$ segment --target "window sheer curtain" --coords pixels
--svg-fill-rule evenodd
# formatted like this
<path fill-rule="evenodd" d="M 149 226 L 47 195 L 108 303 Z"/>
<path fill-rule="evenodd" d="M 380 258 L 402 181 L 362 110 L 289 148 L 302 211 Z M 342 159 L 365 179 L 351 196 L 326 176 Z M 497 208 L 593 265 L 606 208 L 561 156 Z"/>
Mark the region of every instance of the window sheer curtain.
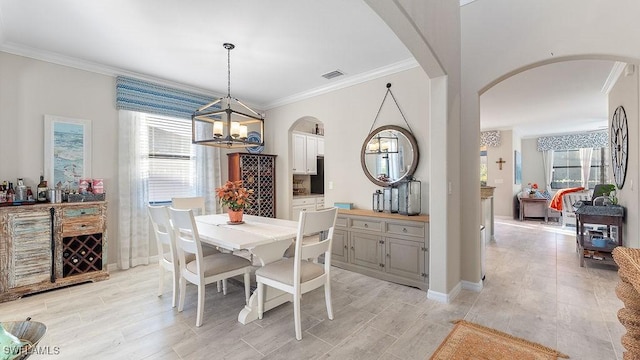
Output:
<path fill-rule="evenodd" d="M 148 195 L 148 165 L 149 145 L 145 114 L 133 111 L 119 110 L 119 139 L 118 156 L 119 178 L 119 205 L 118 219 L 119 223 L 118 250 L 118 265 L 122 269 L 149 264 L 150 260 L 150 242 L 152 241 L 147 206 L 149 202 Z M 207 146 L 191 145 L 196 147 L 196 190 L 198 195 L 205 198 L 206 213 L 221 213 L 221 208 L 216 201 L 215 188 L 221 186 L 221 175 L 220 149 Z"/>
<path fill-rule="evenodd" d="M 140 125 L 144 120 L 144 116 L 138 112 L 119 110 L 118 150 L 119 202 L 118 221 L 119 225 L 118 240 L 118 265 L 122 269 L 148 264 L 150 255 L 149 221 L 147 212 L 148 196 L 147 186 L 148 170 L 148 149 L 146 127 Z"/>
<path fill-rule="evenodd" d="M 554 150 L 544 150 L 542 153 L 543 158 L 543 162 L 545 181 L 545 189 L 548 189 L 548 191 L 551 191 L 551 185 L 553 177 L 553 158 Z"/>
<path fill-rule="evenodd" d="M 222 209 L 220 205 L 216 200 L 215 192 L 215 188 L 220 187 L 222 183 L 221 178 L 221 160 L 220 162 L 221 153 L 220 149 L 215 147 L 200 145 L 192 145 L 196 147 L 196 172 L 197 176 L 196 183 L 196 189 L 199 196 L 203 196 L 205 200 L 205 209 L 206 213 L 220 213 Z"/>
<path fill-rule="evenodd" d="M 588 190 L 589 187 L 588 182 L 589 182 L 591 166 L 591 161 L 593 152 L 593 148 L 581 148 L 579 149 L 581 168 L 581 186 Z"/>

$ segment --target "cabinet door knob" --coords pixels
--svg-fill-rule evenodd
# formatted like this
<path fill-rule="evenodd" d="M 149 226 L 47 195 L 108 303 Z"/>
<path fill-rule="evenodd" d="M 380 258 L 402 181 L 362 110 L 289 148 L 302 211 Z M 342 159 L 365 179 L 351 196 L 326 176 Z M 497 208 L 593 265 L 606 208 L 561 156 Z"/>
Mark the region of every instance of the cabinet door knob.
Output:
<path fill-rule="evenodd" d="M 348 246 L 346 245 L 344 245 L 344 249 L 348 249 Z"/>
<path fill-rule="evenodd" d="M 390 254 L 388 253 L 385 255 L 389 258 L 390 258 Z"/>
<path fill-rule="evenodd" d="M 353 252 L 355 250 L 353 246 L 352 245 L 351 249 Z"/>
<path fill-rule="evenodd" d="M 365 223 L 364 226 L 366 228 L 368 228 L 368 224 Z"/>
<path fill-rule="evenodd" d="M 402 231 L 405 233 L 407 232 L 407 229 L 405 228 L 404 227 Z"/>

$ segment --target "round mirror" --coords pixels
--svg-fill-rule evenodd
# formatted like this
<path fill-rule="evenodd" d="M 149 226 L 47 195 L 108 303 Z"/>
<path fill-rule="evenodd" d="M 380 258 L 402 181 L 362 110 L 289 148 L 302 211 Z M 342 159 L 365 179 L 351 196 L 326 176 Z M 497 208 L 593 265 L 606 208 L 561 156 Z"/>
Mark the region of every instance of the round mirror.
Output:
<path fill-rule="evenodd" d="M 389 125 L 380 127 L 371 132 L 364 142 L 361 152 L 361 165 L 366 175 L 371 181 L 380 186 L 388 186 L 396 183 L 408 176 L 413 174 L 417 166 L 419 158 L 419 153 L 417 143 L 413 135 L 407 130 L 398 126 Z"/>

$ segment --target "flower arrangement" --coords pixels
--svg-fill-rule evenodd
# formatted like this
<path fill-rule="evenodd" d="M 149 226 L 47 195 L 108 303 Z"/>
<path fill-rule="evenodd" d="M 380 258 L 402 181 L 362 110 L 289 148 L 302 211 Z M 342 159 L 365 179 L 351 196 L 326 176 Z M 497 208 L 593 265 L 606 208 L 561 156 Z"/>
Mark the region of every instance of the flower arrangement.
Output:
<path fill-rule="evenodd" d="M 528 183 L 529 188 L 530 190 L 530 194 L 535 194 L 535 193 L 538 189 L 538 184 L 536 183 Z"/>
<path fill-rule="evenodd" d="M 239 211 L 249 207 L 251 203 L 250 201 L 254 191 L 252 189 L 248 190 L 242 186 L 242 180 L 237 181 L 228 181 L 221 187 L 215 190 L 221 204 L 228 207 L 231 211 Z"/>

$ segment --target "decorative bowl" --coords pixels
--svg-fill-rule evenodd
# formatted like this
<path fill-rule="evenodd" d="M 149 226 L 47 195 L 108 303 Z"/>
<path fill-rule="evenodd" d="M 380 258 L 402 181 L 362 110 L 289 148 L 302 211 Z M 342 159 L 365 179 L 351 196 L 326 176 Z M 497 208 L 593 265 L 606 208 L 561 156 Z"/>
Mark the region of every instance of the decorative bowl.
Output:
<path fill-rule="evenodd" d="M 2 322 L 0 323 L 5 330 L 22 341 L 28 342 L 29 344 L 23 346 L 17 354 L 5 354 L 3 349 L 1 355 L 10 355 L 9 359 L 23 360 L 28 358 L 31 354 L 32 349 L 34 348 L 46 333 L 47 327 L 43 323 L 32 321 L 31 322 L 29 317 L 26 321 L 22 321 Z"/>

